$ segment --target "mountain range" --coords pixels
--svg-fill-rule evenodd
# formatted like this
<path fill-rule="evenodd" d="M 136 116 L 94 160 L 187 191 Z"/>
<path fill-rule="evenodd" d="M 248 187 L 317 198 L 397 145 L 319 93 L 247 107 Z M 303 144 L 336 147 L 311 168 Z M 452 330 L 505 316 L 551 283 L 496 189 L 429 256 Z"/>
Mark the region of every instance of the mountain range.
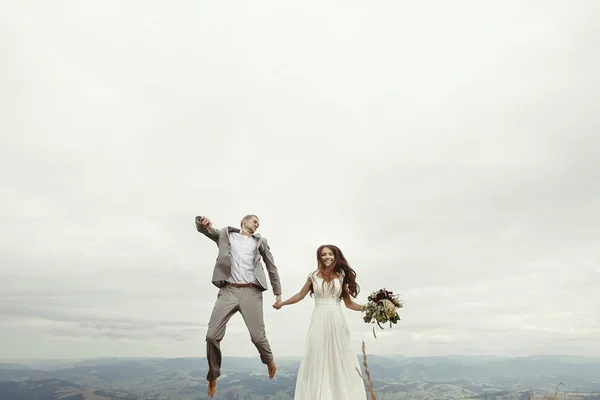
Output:
<path fill-rule="evenodd" d="M 455 399 L 474 398 L 497 399 L 526 399 L 536 394 L 562 392 L 561 399 L 586 395 L 585 400 L 595 400 L 600 390 L 600 359 L 568 356 L 534 356 L 518 358 L 503 358 L 491 356 L 413 357 L 386 357 L 369 355 L 367 361 L 378 399 Z M 206 360 L 202 358 L 102 358 L 83 360 L 12 360 L 0 363 L 0 400 L 51 400 L 64 399 L 73 400 L 136 399 L 171 400 L 206 399 Z M 295 379 L 300 362 L 299 358 L 281 358 L 277 360 L 278 372 L 274 380 L 268 379 L 265 366 L 256 358 L 242 358 L 228 357 L 223 360 L 223 374 L 218 383 L 217 399 L 287 400 L 293 398 Z"/>

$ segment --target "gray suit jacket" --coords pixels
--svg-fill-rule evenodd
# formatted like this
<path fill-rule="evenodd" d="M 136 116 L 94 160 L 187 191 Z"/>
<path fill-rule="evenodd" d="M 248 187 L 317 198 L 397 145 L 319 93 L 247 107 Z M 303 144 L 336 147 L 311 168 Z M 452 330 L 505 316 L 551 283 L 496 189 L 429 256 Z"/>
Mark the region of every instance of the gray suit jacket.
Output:
<path fill-rule="evenodd" d="M 239 232 L 239 229 L 229 226 L 220 230 L 213 228 L 206 229 L 199 221 L 200 217 L 198 215 L 195 220 L 197 230 L 215 242 L 219 249 L 218 256 L 213 270 L 212 283 L 219 288 L 223 286 L 223 283 L 231 276 L 231 247 L 229 237 L 229 233 L 233 231 Z M 261 256 L 265 263 L 273 290 L 274 295 L 281 295 L 281 287 L 278 272 L 266 238 L 262 237 L 258 234 L 254 234 L 255 239 L 258 241 L 254 261 L 254 272 L 262 291 L 266 291 L 268 287 L 263 265 L 261 261 Z"/>

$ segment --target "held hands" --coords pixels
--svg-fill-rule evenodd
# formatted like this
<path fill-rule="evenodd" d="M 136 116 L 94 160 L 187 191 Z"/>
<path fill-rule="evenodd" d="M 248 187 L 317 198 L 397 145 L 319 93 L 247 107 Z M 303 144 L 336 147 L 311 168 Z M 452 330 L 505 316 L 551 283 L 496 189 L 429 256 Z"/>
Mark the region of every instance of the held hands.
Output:
<path fill-rule="evenodd" d="M 281 299 L 281 295 L 278 295 L 277 294 L 275 303 L 273 304 L 273 308 L 275 308 L 277 310 L 281 309 L 281 308 L 283 305 L 283 303 Z"/>

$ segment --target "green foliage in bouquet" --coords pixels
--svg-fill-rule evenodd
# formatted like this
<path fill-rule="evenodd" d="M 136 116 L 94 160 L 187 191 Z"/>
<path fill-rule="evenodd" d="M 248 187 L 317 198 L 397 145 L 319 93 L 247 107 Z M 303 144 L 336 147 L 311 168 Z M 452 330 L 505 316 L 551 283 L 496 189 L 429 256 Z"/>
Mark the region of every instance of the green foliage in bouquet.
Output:
<path fill-rule="evenodd" d="M 403 305 L 398 296 L 384 288 L 372 293 L 368 297 L 368 301 L 365 305 L 363 311 L 364 314 L 363 319 L 365 323 L 377 324 L 380 329 L 384 329 L 381 324 L 389 322 L 391 328 L 393 324 L 397 324 L 400 319 L 397 309 L 402 308 Z M 376 339 L 375 327 L 373 327 L 373 333 Z"/>

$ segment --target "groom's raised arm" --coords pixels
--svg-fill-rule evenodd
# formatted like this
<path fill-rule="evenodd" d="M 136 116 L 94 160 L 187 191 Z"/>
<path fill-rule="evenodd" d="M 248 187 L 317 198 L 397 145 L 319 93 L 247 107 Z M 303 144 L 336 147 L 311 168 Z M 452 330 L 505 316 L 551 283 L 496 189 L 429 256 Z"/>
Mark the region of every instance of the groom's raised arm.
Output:
<path fill-rule="evenodd" d="M 271 283 L 274 295 L 279 297 L 282 293 L 280 280 L 277 268 L 267 240 L 263 237 L 263 242 L 259 250 L 265 262 L 267 270 L 269 275 L 269 279 Z"/>
<path fill-rule="evenodd" d="M 208 224 L 206 225 L 201 222 L 201 216 L 196 216 L 195 218 L 195 222 L 198 233 L 199 232 L 203 234 L 212 240 L 217 243 L 219 238 L 219 231 L 212 227 L 212 224 L 207 218 Z"/>

